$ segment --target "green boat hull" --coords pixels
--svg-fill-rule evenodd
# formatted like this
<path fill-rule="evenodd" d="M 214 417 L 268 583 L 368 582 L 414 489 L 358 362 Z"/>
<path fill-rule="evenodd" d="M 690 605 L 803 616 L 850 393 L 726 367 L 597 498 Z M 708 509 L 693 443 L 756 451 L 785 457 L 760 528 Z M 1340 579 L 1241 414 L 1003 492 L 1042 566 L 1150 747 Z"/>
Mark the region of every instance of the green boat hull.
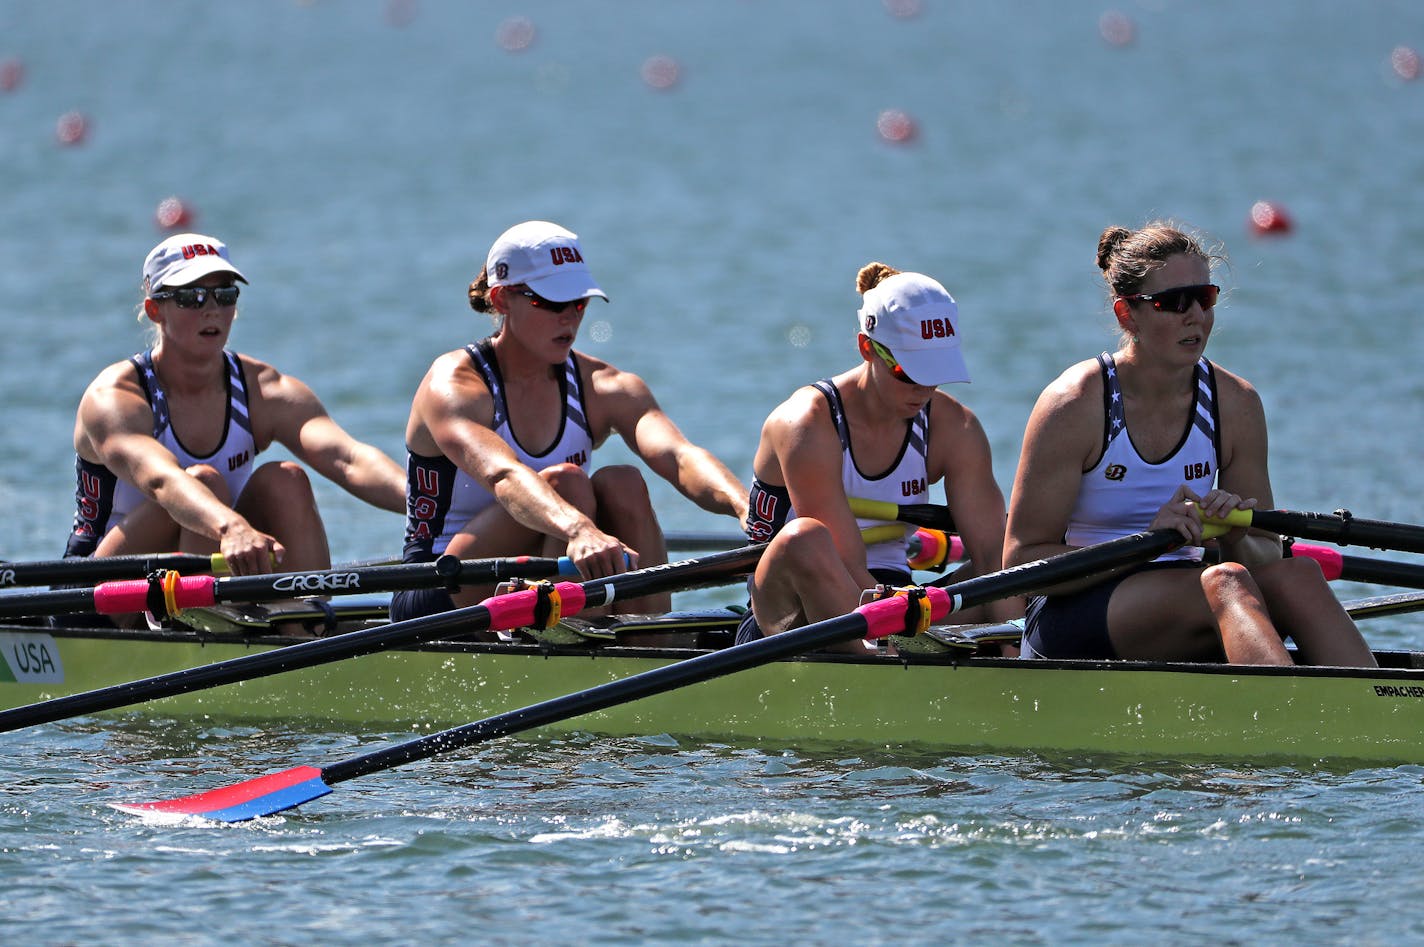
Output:
<path fill-rule="evenodd" d="M 1424 654 L 1381 653 L 1382 670 L 1011 660 L 931 655 L 864 659 L 817 656 L 781 661 L 567 721 L 548 729 L 622 735 L 654 734 L 778 746 L 825 742 L 924 747 L 966 752 L 1108 754 L 1141 758 L 1317 762 L 1334 761 L 1365 765 L 1424 763 L 1424 669 Z M 381 653 L 155 701 L 119 712 L 229 721 L 334 723 L 424 732 L 456 725 L 615 680 L 699 653 L 693 650 L 549 649 L 518 645 L 439 643 L 425 647 Z M 222 640 L 175 633 L 142 636 L 13 629 L 0 632 L 0 706 L 8 708 L 280 647 L 280 639 Z"/>

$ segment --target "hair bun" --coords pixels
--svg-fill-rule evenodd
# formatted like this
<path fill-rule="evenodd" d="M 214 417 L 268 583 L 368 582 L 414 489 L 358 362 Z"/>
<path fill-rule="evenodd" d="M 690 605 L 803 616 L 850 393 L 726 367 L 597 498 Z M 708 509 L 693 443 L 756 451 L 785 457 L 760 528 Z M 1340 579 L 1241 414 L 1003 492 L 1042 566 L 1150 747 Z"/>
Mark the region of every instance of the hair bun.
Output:
<path fill-rule="evenodd" d="M 886 278 L 896 275 L 902 272 L 880 262 L 871 262 L 862 267 L 857 274 L 856 284 L 858 293 L 863 294 L 873 288 Z"/>

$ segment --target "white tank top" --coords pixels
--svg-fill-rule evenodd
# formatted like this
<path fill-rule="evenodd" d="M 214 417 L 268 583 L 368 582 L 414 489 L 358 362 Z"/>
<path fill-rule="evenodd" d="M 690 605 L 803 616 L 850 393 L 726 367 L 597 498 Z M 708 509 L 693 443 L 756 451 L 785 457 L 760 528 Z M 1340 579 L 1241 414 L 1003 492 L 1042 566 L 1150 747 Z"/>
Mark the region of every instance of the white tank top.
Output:
<path fill-rule="evenodd" d="M 1148 462 L 1138 453 L 1129 436 L 1115 362 L 1108 352 L 1098 356 L 1104 382 L 1105 416 L 1105 450 L 1097 464 L 1083 475 L 1064 541 L 1071 546 L 1087 546 L 1146 530 L 1162 506 L 1184 482 L 1201 497 L 1214 487 L 1219 463 L 1219 420 L 1214 372 L 1211 362 L 1201 358 L 1195 369 L 1195 397 L 1177 446 L 1161 462 Z M 1197 560 L 1203 556 L 1201 547 L 1181 547 L 1159 558 Z"/>
<path fill-rule="evenodd" d="M 493 494 L 444 456 L 426 457 L 407 451 L 407 524 L 403 555 L 406 561 L 426 561 L 444 552 L 450 541 L 475 515 L 496 501 Z M 560 428 L 552 446 L 535 455 L 518 442 L 510 423 L 505 390 L 489 338 L 466 346 L 466 351 L 490 391 L 493 403 L 492 430 L 510 446 L 521 463 L 536 471 L 561 463 L 571 463 L 587 472 L 590 468 L 593 443 L 587 418 L 576 354 L 571 352 L 559 381 L 564 395 Z"/>

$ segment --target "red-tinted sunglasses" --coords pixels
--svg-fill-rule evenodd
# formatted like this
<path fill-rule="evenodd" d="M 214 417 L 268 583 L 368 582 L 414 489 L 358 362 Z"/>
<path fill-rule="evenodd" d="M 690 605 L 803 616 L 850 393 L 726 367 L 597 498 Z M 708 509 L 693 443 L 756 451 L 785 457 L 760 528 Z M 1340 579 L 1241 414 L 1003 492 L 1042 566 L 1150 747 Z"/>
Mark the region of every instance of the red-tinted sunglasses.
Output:
<path fill-rule="evenodd" d="M 561 313 L 572 306 L 576 313 L 582 314 L 585 310 L 589 301 L 587 297 L 563 302 L 557 302 L 546 299 L 529 289 L 525 288 L 518 291 L 521 295 L 527 298 L 534 307 L 554 313 Z"/>
<path fill-rule="evenodd" d="M 1146 301 L 1151 302 L 1155 310 L 1181 314 L 1187 312 L 1193 302 L 1198 303 L 1203 310 L 1212 309 L 1217 302 L 1220 291 L 1219 286 L 1212 284 L 1203 284 L 1171 288 L 1149 294 L 1133 294 L 1119 297 L 1128 302 Z"/>
<path fill-rule="evenodd" d="M 906 384 L 916 384 L 908 375 L 889 350 L 875 340 L 870 340 L 870 345 L 877 355 L 889 369 L 892 375 L 896 380 Z"/>

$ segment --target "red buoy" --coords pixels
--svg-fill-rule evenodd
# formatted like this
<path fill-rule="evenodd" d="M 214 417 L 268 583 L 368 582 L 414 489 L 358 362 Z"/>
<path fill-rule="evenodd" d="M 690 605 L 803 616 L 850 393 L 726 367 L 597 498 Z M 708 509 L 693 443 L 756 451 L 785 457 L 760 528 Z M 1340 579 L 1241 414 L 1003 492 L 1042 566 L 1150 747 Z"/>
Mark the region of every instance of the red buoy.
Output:
<path fill-rule="evenodd" d="M 1255 235 L 1276 235 L 1289 233 L 1294 225 L 1290 215 L 1282 205 L 1267 201 L 1258 201 L 1251 206 L 1249 218 L 1249 227 Z"/>
<path fill-rule="evenodd" d="M 189 207 L 179 197 L 171 196 L 160 201 L 155 212 L 155 219 L 158 227 L 165 230 L 186 229 L 192 225 L 195 216 Z"/>
<path fill-rule="evenodd" d="M 56 136 L 61 145 L 72 146 L 82 144 L 88 133 L 88 121 L 84 115 L 76 110 L 63 114 L 58 120 L 56 126 Z"/>
<path fill-rule="evenodd" d="M 1421 60 L 1418 52 L 1408 46 L 1398 46 L 1392 51 L 1390 59 L 1392 69 L 1399 78 L 1406 81 L 1411 81 L 1417 79 L 1421 70 Z"/>
<path fill-rule="evenodd" d="M 7 92 L 14 91 L 23 83 L 24 69 L 22 62 L 17 59 L 9 59 L 0 64 L 0 91 Z"/>
<path fill-rule="evenodd" d="M 906 112 L 896 109 L 890 109 L 881 112 L 877 120 L 877 131 L 882 139 L 893 144 L 907 144 L 913 141 L 918 135 L 918 126 L 914 119 Z"/>
<path fill-rule="evenodd" d="M 641 67 L 641 78 L 649 87 L 660 90 L 668 90 L 677 84 L 680 78 L 680 67 L 677 61 L 670 56 L 662 55 L 655 55 L 646 60 Z"/>
<path fill-rule="evenodd" d="M 1118 47 L 1130 46 L 1135 40 L 1135 23 L 1130 17 L 1118 11 L 1106 11 L 1099 19 L 1099 33 L 1103 40 L 1110 45 Z"/>
<path fill-rule="evenodd" d="M 502 21 L 496 31 L 496 43 L 502 49 L 509 52 L 521 52 L 529 48 L 534 42 L 536 35 L 536 30 L 532 21 L 526 17 L 516 16 Z"/>

